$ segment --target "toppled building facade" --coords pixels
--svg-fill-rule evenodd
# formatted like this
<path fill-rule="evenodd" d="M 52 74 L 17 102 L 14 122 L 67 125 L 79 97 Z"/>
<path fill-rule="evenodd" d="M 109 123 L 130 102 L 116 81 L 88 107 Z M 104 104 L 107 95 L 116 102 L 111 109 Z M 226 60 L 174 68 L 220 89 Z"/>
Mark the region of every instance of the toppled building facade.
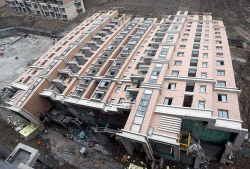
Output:
<path fill-rule="evenodd" d="M 85 12 L 85 9 L 84 4 L 82 0 L 68 0 L 70 1 L 64 0 L 6 0 L 6 2 L 10 5 L 11 9 L 16 10 L 14 11 L 20 12 L 29 13 L 46 17 L 62 19 L 66 20 L 70 20 L 81 14 Z"/>
<path fill-rule="evenodd" d="M 211 14 L 201 15 L 188 15 L 188 11 L 178 11 L 176 15 L 171 15 L 159 20 L 155 18 L 131 18 L 125 15 L 119 15 L 117 11 L 110 11 L 97 13 L 87 19 L 55 44 L 52 48 L 41 57 L 15 81 L 8 88 L 17 92 L 7 103 L 7 108 L 20 114 L 39 126 L 46 114 L 53 106 L 66 110 L 81 123 L 122 129 L 117 135 L 128 152 L 132 153 L 139 145 L 149 161 L 162 160 L 166 158 L 182 162 L 181 156 L 189 154 L 189 146 L 195 141 L 200 143 L 206 154 L 206 149 L 216 149 L 216 153 L 211 155 L 216 157 L 221 163 L 225 163 L 230 152 L 240 147 L 248 130 L 242 128 L 242 123 L 239 109 L 238 98 L 240 91 L 236 87 L 228 42 L 224 24 L 221 20 L 213 20 Z"/>

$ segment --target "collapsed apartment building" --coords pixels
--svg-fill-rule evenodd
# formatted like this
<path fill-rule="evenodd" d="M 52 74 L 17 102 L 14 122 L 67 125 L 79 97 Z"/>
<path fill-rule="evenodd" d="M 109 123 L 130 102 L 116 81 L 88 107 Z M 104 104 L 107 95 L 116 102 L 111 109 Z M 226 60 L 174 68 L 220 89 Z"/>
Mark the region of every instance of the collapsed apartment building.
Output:
<path fill-rule="evenodd" d="M 20 12 L 29 13 L 46 17 L 62 19 L 66 20 L 70 20 L 81 14 L 85 12 L 85 9 L 84 4 L 82 0 L 6 0 L 6 2 L 10 5 L 11 9 L 16 10 L 14 11 Z"/>
<path fill-rule="evenodd" d="M 242 128 L 242 123 L 239 109 L 238 98 L 241 92 L 236 87 L 228 42 L 224 24 L 221 20 L 213 20 L 211 14 L 201 15 L 188 15 L 188 11 L 178 11 L 176 15 L 171 15 L 159 20 L 155 18 L 131 18 L 114 11 L 97 13 L 87 19 L 60 40 L 31 66 L 16 80 L 7 87 L 11 90 L 15 90 L 15 95 L 6 103 L 8 109 L 18 113 L 38 125 L 43 121 L 47 111 L 55 106 L 69 112 L 76 119 L 76 123 L 83 123 L 103 127 L 108 124 L 110 128 L 121 129 L 117 136 L 128 152 L 132 153 L 137 147 L 141 147 L 147 158 L 153 162 L 157 160 L 161 161 L 166 158 L 182 162 L 182 156 L 190 156 L 189 149 L 193 140 L 200 141 L 202 148 L 212 150 L 221 163 L 225 163 L 231 151 L 240 147 L 248 130 Z M 196 154 L 196 161 L 202 158 Z"/>

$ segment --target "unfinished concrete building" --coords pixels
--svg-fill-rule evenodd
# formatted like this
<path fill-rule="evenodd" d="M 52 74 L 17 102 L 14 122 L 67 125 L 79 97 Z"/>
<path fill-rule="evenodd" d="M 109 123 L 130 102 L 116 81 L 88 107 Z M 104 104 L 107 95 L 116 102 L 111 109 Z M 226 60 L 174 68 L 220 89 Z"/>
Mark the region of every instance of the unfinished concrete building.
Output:
<path fill-rule="evenodd" d="M 82 0 L 6 0 L 6 1 L 14 11 L 21 12 L 30 13 L 47 17 L 54 18 L 62 19 L 66 20 L 70 20 L 81 14 L 85 12 L 85 9 L 84 4 Z"/>
<path fill-rule="evenodd" d="M 239 109 L 238 98 L 241 92 L 236 87 L 228 42 L 225 27 L 221 20 L 212 20 L 212 15 L 188 15 L 188 11 L 178 11 L 176 15 L 168 16 L 160 20 L 156 18 L 131 18 L 124 15 L 118 15 L 118 11 L 109 11 L 105 13 L 97 13 L 83 22 L 58 42 L 8 87 L 16 92 L 7 103 L 7 108 L 20 114 L 36 124 L 40 124 L 49 110 L 54 106 L 69 112 L 79 124 L 83 123 L 100 126 L 106 126 L 123 129 L 117 135 L 128 152 L 139 151 L 144 152 L 148 160 L 161 162 L 166 158 L 185 163 L 195 163 L 200 159 L 199 154 L 191 155 L 189 149 L 191 145 L 200 141 L 201 146 L 207 155 L 217 158 L 221 163 L 225 163 L 230 152 L 240 147 L 248 130 L 242 128 L 242 123 Z"/>

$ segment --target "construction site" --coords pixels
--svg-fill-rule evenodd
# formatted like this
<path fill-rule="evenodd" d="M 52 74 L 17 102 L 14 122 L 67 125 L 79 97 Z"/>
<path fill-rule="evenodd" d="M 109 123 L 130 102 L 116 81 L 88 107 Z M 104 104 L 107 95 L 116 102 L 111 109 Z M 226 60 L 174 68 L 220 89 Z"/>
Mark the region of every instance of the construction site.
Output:
<path fill-rule="evenodd" d="M 194 168 L 211 169 L 250 168 L 250 137 L 248 133 L 250 108 L 250 45 L 250 4 L 247 0 L 231 1 L 195 1 L 191 0 L 177 2 L 169 0 L 149 1 L 86 0 L 73 2 L 63 1 L 35 1 L 39 7 L 39 14 L 31 10 L 38 11 L 34 6 L 30 10 L 31 1 L 18 1 L 19 8 L 10 0 L 0 3 L 0 120 L 0 168 L 40 169 L 55 168 L 61 169 L 74 168 L 91 169 L 89 168 L 112 169 L 122 168 L 133 169 L 147 168 L 151 169 Z M 79 11 L 73 14 L 65 3 L 73 4 Z"/>

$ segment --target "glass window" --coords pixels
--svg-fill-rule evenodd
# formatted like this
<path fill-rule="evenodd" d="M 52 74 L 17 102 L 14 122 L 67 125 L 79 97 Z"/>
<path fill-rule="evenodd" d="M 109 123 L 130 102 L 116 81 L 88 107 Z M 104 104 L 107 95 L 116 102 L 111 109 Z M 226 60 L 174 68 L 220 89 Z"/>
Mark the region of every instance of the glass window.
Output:
<path fill-rule="evenodd" d="M 207 62 L 203 62 L 202 65 L 202 67 L 207 67 L 208 63 Z"/>
<path fill-rule="evenodd" d="M 182 62 L 180 61 L 175 61 L 175 64 L 173 65 L 179 65 L 177 66 L 181 65 Z"/>
<path fill-rule="evenodd" d="M 225 75 L 225 70 L 217 70 L 217 75 Z"/>
<path fill-rule="evenodd" d="M 218 101 L 227 102 L 227 95 L 223 94 L 218 94 Z"/>
<path fill-rule="evenodd" d="M 116 91 L 114 92 L 118 93 L 120 91 L 120 87 L 117 87 Z"/>
<path fill-rule="evenodd" d="M 165 98 L 164 101 L 164 105 L 171 105 L 172 103 L 172 98 Z"/>
<path fill-rule="evenodd" d="M 205 101 L 199 101 L 199 103 L 198 108 L 203 109 L 205 109 Z"/>
<path fill-rule="evenodd" d="M 226 110 L 219 110 L 218 112 L 218 116 L 222 118 L 229 118 L 228 115 L 228 111 Z"/>
<path fill-rule="evenodd" d="M 175 90 L 176 86 L 176 84 L 174 83 L 169 83 L 168 88 L 168 89 Z"/>
<path fill-rule="evenodd" d="M 201 76 L 203 78 L 207 78 L 207 73 L 202 73 Z"/>
<path fill-rule="evenodd" d="M 200 92 L 206 92 L 206 86 L 200 86 Z"/>
<path fill-rule="evenodd" d="M 178 76 L 179 72 L 180 71 L 172 71 L 172 74 L 170 75 L 174 76 Z"/>
<path fill-rule="evenodd" d="M 217 86 L 226 87 L 226 82 L 224 81 L 218 81 L 217 84 Z"/>

